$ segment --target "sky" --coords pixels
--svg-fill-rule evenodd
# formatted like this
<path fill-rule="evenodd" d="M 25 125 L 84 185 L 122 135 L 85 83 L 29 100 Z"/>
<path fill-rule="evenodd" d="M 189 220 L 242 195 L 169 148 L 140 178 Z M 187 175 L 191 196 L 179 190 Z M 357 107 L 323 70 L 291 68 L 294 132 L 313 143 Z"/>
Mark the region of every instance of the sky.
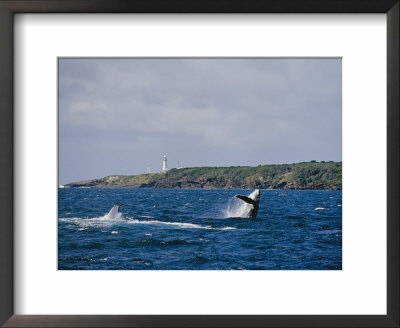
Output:
<path fill-rule="evenodd" d="M 152 173 L 162 171 L 162 155 L 167 155 L 169 168 L 180 166 L 188 167 L 209 166 L 253 166 L 269 164 L 294 163 L 313 160 L 342 161 L 342 65 L 340 58 L 314 59 L 226 58 L 60 58 L 58 63 L 59 177 L 60 184 L 112 175 L 133 175 L 146 173 L 149 167 Z"/>

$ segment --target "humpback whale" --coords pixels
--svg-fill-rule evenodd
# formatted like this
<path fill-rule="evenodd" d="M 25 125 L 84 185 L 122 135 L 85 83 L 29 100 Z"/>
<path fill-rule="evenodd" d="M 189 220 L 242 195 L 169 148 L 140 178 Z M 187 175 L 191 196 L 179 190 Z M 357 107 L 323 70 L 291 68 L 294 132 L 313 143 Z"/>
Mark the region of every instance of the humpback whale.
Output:
<path fill-rule="evenodd" d="M 124 204 L 117 204 L 113 206 L 106 216 L 106 219 L 114 220 L 118 218 L 119 214 L 119 208 Z"/>
<path fill-rule="evenodd" d="M 260 196 L 260 191 L 259 189 L 255 189 L 249 196 L 237 195 L 234 196 L 236 197 L 251 205 L 252 205 L 247 216 L 250 217 L 255 218 L 257 214 L 259 208 Z"/>

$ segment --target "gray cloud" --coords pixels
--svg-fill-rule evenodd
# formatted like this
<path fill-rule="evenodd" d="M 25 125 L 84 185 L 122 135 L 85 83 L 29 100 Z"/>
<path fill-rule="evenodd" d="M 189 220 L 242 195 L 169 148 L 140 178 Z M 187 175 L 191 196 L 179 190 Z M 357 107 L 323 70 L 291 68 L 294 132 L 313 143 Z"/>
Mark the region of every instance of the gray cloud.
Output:
<path fill-rule="evenodd" d="M 143 174 L 150 163 L 154 172 L 161 169 L 161 156 L 166 153 L 172 168 L 179 160 L 182 166 L 196 166 L 255 165 L 273 163 L 289 163 L 310 160 L 341 160 L 341 59 L 59 59 L 59 131 L 60 183 L 112 174 Z"/>

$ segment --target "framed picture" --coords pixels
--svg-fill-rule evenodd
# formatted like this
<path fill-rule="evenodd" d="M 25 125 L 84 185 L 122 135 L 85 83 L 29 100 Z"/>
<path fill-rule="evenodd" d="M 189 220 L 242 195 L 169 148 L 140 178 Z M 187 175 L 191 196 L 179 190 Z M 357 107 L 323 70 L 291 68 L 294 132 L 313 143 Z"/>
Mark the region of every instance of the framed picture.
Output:
<path fill-rule="evenodd" d="M 165 58 L 68 58 L 58 58 L 59 96 L 59 111 L 58 270 L 342 270 L 342 262 L 341 103 L 342 79 L 340 58 Z M 107 175 L 113 170 L 126 174 Z"/>
<path fill-rule="evenodd" d="M 302 3 L 290 0 L 277 3 L 181 3 L 95 1 L 87 3 L 60 1 L 0 1 L 2 53 L 1 110 L 1 200 L 4 211 L 1 221 L 0 322 L 5 326 L 205 326 L 264 326 L 268 327 L 327 326 L 398 326 L 398 290 L 399 102 L 398 89 L 399 1 L 356 1 L 344 4 L 336 1 Z M 342 195 L 342 155 L 343 159 L 343 200 Z"/>

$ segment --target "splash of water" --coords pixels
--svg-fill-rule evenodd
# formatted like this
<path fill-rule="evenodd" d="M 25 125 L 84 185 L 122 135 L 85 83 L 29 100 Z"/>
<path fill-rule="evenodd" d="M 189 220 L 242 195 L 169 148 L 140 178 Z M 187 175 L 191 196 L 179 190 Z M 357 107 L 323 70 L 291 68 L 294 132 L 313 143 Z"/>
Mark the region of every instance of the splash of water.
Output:
<path fill-rule="evenodd" d="M 116 204 L 118 205 L 114 205 L 110 211 L 109 211 L 107 215 L 104 216 L 104 219 L 107 220 L 117 220 L 121 219 L 122 215 L 119 211 L 119 208 L 121 204 Z"/>
<path fill-rule="evenodd" d="M 251 205 L 237 199 L 238 198 L 232 197 L 229 201 L 226 208 L 224 209 L 223 213 L 224 217 L 248 217 L 249 212 L 251 208 Z"/>
<path fill-rule="evenodd" d="M 110 215 L 110 213 L 109 213 L 104 216 L 99 218 L 101 221 L 101 219 L 106 220 L 122 220 L 123 216 L 121 212 L 117 213 L 114 217 L 114 215 Z"/>
<path fill-rule="evenodd" d="M 219 230 L 236 230 L 236 227 L 213 227 L 209 225 L 201 225 L 192 223 L 180 222 L 173 222 L 153 220 L 140 220 L 133 218 L 123 218 L 121 213 L 120 217 L 109 220 L 107 219 L 107 215 L 101 217 L 89 218 L 59 218 L 59 221 L 69 223 L 72 225 L 70 226 L 76 225 L 80 227 L 79 230 L 86 230 L 90 228 L 101 228 L 108 227 L 112 226 L 116 224 L 137 224 L 160 225 L 166 225 L 184 229 L 196 229 Z M 118 234 L 114 230 L 110 232 L 113 234 Z"/>

